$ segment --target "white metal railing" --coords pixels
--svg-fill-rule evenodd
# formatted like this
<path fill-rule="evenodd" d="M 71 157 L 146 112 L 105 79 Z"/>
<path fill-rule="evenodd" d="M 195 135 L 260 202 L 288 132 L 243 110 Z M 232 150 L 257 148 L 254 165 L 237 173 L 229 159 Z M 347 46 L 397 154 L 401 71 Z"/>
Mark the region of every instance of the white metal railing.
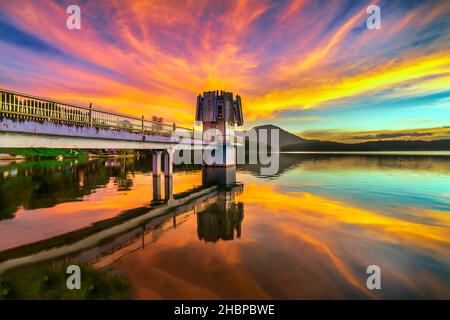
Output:
<path fill-rule="evenodd" d="M 89 107 L 80 106 L 33 96 L 7 90 L 0 89 L 0 117 L 14 118 L 26 120 L 44 121 L 83 126 L 89 126 L 147 134 L 170 136 L 177 130 L 177 136 L 193 137 L 193 130 L 177 126 L 174 124 L 166 124 L 159 121 L 146 120 L 143 115 L 141 118 L 109 112 Z"/>

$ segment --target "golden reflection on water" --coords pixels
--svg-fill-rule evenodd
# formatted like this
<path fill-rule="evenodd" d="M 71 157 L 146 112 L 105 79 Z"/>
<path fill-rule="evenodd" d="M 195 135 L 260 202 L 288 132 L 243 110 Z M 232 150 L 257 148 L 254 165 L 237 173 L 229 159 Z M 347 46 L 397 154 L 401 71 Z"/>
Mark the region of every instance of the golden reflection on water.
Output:
<path fill-rule="evenodd" d="M 148 248 L 116 262 L 113 266 L 128 275 L 133 285 L 135 298 L 142 299 L 198 299 L 220 298 L 229 299 L 261 299 L 278 298 L 295 299 L 328 298 L 437 297 L 450 297 L 450 285 L 442 280 L 448 277 L 448 272 L 442 279 L 438 269 L 435 273 L 427 267 L 428 260 L 438 260 L 444 268 L 450 266 L 450 224 L 448 212 L 410 208 L 414 215 L 426 215 L 436 222 L 432 225 L 422 224 L 380 214 L 376 211 L 357 207 L 352 204 L 304 192 L 283 191 L 275 181 L 268 183 L 245 182 L 245 190 L 235 201 L 245 203 L 245 218 L 242 225 L 242 238 L 234 241 L 222 241 L 214 244 L 198 241 L 196 234 L 197 225 L 194 218 L 189 219 L 181 226 L 164 235 Z M 368 290 L 365 285 L 367 277 L 364 270 L 371 264 L 378 264 L 382 270 L 384 291 L 376 292 Z M 239 179 L 247 180 L 244 174 Z"/>
<path fill-rule="evenodd" d="M 448 212 L 433 210 L 423 210 L 416 208 L 404 208 L 416 215 L 425 215 L 434 220 L 434 225 L 422 224 L 382 215 L 375 211 L 359 208 L 347 203 L 313 195 L 309 193 L 295 192 L 288 192 L 280 193 L 275 185 L 262 186 L 247 184 L 245 196 L 246 211 L 263 212 L 269 212 L 283 218 L 277 220 L 277 233 L 281 237 L 294 237 L 314 247 L 317 253 L 328 257 L 334 269 L 338 270 L 352 285 L 367 292 L 366 288 L 361 286 L 361 279 L 351 271 L 351 265 L 369 265 L 369 261 L 382 266 L 391 264 L 384 256 L 379 256 L 377 252 L 381 248 L 388 248 L 400 245 L 403 250 L 408 250 L 416 255 L 425 255 L 430 258 L 439 259 L 446 256 L 447 265 L 450 261 L 450 218 Z M 405 278 L 403 268 L 389 268 L 383 270 L 389 273 L 390 281 L 396 281 L 391 277 L 396 277 L 400 280 Z M 425 288 L 431 286 L 440 287 L 439 281 L 431 281 L 428 274 L 426 283 L 422 283 Z M 448 296 L 450 292 L 447 282 L 441 290 Z M 421 281 L 420 277 L 415 276 L 414 281 L 419 288 Z M 411 286 L 411 282 L 404 285 Z"/>

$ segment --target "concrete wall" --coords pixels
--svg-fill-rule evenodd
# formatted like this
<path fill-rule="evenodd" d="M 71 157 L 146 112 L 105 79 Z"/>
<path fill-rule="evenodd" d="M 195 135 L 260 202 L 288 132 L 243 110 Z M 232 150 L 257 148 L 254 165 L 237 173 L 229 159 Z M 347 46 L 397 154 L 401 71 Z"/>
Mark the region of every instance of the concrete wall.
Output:
<path fill-rule="evenodd" d="M 125 131 L 70 125 L 47 122 L 26 121 L 4 118 L 0 120 L 0 147 L 17 148 L 27 148 L 34 147 L 45 148 L 96 149 L 116 148 L 119 149 L 166 149 L 172 147 L 179 142 L 178 138 L 135 133 Z"/>

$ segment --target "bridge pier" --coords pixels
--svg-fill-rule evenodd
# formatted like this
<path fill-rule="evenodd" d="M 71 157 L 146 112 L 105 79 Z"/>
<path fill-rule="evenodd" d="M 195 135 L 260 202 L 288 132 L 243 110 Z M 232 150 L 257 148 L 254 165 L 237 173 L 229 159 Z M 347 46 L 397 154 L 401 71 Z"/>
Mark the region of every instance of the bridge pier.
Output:
<path fill-rule="evenodd" d="M 174 149 L 168 149 L 163 152 L 164 157 L 164 172 L 166 176 L 171 176 L 173 173 L 173 159 Z"/>
<path fill-rule="evenodd" d="M 160 176 L 161 174 L 161 162 L 162 150 L 153 150 L 152 155 L 152 166 L 153 176 Z"/>
<path fill-rule="evenodd" d="M 164 184 L 164 198 L 167 202 L 173 199 L 173 158 L 174 150 L 169 148 L 165 150 L 153 150 L 152 155 L 152 162 L 153 184 L 153 202 L 162 200 L 161 190 L 162 170 L 161 161 L 164 160 L 164 173 L 165 177 Z"/>
<path fill-rule="evenodd" d="M 152 161 L 153 165 L 152 167 L 153 175 L 161 175 L 162 173 L 162 161 L 164 161 L 164 175 L 169 176 L 173 175 L 173 158 L 174 150 L 172 149 L 167 149 L 165 150 L 153 150 L 152 155 Z"/>

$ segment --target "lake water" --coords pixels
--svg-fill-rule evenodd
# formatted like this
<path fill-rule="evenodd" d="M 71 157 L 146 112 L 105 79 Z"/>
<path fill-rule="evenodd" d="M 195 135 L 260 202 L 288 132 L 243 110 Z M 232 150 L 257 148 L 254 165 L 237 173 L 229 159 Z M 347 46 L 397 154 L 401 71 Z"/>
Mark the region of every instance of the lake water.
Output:
<path fill-rule="evenodd" d="M 58 245 L 48 239 L 63 239 L 67 233 L 79 232 L 79 239 L 70 238 L 70 243 L 91 236 L 94 240 L 75 253 L 68 254 L 99 269 L 118 272 L 127 276 L 132 285 L 134 299 L 248 299 L 383 298 L 427 298 L 450 299 L 450 156 L 398 155 L 281 154 L 280 174 L 269 177 L 260 176 L 258 166 L 242 166 L 237 168 L 236 183 L 226 188 L 211 189 L 210 175 L 199 167 L 176 167 L 172 183 L 173 193 L 164 194 L 171 183 L 162 178 L 161 198 L 155 190 L 149 158 L 81 161 L 0 162 L 0 261 L 29 254 Z M 97 222 L 127 215 L 138 222 L 128 225 L 125 219 L 113 225 L 120 230 L 96 243 L 100 231 L 92 228 Z M 366 286 L 368 265 L 378 265 L 381 270 L 381 290 L 369 290 Z M 135 219 L 149 216 L 141 223 Z M 113 227 L 105 227 L 106 233 Z"/>

